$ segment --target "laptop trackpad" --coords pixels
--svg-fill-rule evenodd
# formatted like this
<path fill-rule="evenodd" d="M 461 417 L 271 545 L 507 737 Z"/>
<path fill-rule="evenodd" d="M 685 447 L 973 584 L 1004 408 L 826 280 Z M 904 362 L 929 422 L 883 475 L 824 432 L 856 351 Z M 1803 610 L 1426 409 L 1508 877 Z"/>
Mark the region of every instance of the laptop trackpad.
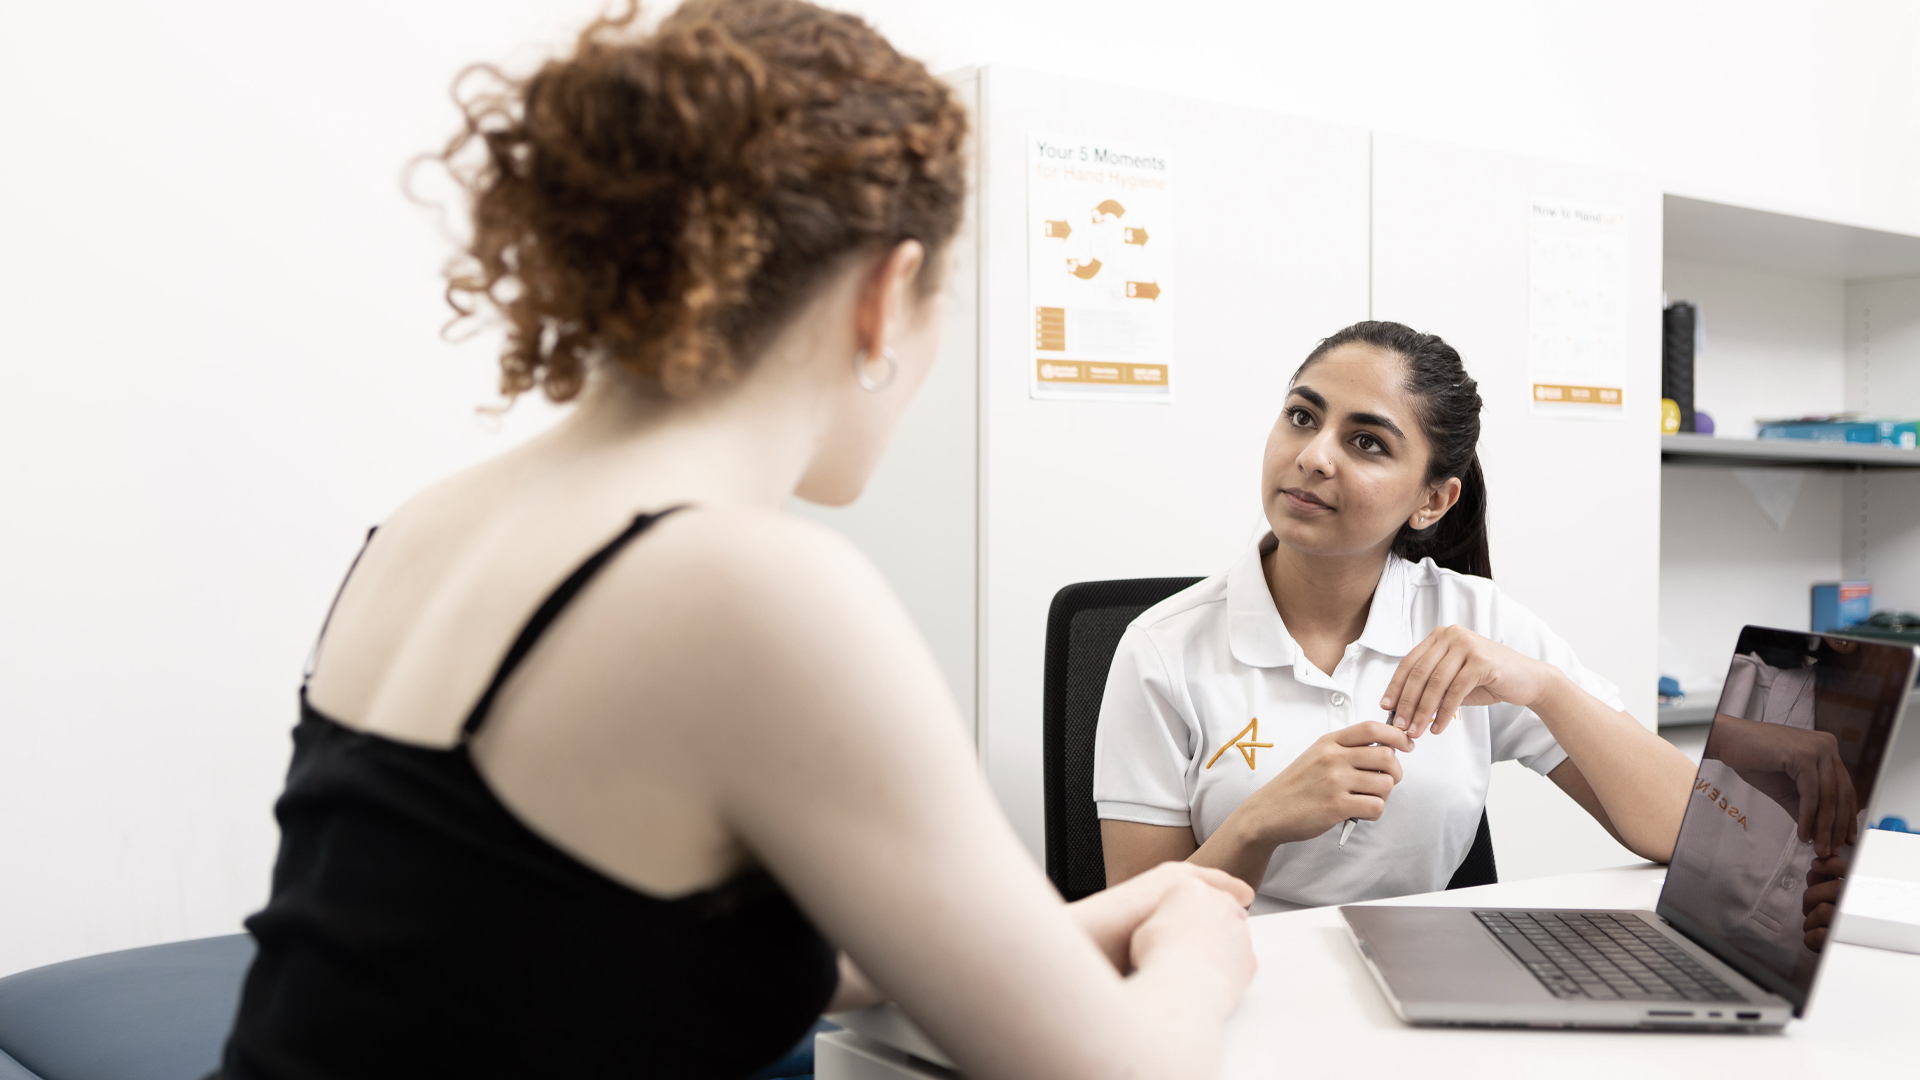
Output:
<path fill-rule="evenodd" d="M 1505 1002 L 1537 1002 L 1554 998 L 1477 920 L 1470 909 L 1375 906 L 1347 906 L 1341 909 L 1372 963 L 1402 1003 L 1447 1001 L 1495 1004 Z"/>

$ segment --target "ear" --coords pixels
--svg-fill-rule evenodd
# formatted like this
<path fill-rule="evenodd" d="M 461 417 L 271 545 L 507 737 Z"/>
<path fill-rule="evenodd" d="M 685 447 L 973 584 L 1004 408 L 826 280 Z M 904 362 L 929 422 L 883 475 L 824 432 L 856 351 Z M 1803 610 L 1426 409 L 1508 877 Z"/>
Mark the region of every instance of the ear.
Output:
<path fill-rule="evenodd" d="M 909 239 L 897 244 L 874 262 L 862 287 L 856 308 L 856 340 L 859 348 L 877 356 L 894 336 L 901 320 L 913 310 L 912 300 L 917 280 L 926 258 L 925 248 L 918 241 Z"/>
<path fill-rule="evenodd" d="M 1451 478 L 1429 489 L 1426 497 L 1409 518 L 1408 524 L 1417 531 L 1433 527 L 1457 503 L 1462 487 L 1460 478 Z"/>

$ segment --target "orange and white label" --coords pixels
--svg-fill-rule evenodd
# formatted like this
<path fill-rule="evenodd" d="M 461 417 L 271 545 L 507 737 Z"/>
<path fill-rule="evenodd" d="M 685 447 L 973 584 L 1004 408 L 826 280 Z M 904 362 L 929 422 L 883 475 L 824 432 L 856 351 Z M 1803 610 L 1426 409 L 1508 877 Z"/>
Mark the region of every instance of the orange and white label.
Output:
<path fill-rule="evenodd" d="M 1617 388 L 1578 386 L 1535 383 L 1533 387 L 1533 400 L 1537 402 L 1555 402 L 1619 407 L 1622 403 L 1622 391 Z"/>
<path fill-rule="evenodd" d="M 1068 361 L 1041 359 L 1036 362 L 1038 378 L 1042 383 L 1059 384 L 1088 384 L 1160 387 L 1168 384 L 1168 365 L 1119 363 L 1095 361 Z"/>

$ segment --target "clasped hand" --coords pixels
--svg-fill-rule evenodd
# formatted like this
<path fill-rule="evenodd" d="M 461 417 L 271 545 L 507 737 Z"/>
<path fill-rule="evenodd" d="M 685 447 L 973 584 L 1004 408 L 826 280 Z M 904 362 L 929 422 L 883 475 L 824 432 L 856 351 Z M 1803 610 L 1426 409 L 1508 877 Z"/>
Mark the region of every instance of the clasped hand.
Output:
<path fill-rule="evenodd" d="M 1131 974 L 1157 951 L 1169 949 L 1194 953 L 1219 970 L 1230 972 L 1235 994 L 1252 977 L 1253 963 L 1245 910 L 1255 897 L 1251 886 L 1226 872 L 1185 862 L 1168 862 L 1072 904 L 1067 910 L 1122 975 Z"/>

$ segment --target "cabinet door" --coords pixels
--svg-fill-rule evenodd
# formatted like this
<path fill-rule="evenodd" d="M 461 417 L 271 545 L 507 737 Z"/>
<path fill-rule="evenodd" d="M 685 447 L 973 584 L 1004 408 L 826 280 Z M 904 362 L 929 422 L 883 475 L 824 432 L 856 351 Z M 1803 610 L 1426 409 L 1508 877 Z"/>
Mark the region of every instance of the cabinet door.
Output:
<path fill-rule="evenodd" d="M 1021 835 L 1037 854 L 1043 847 L 1041 711 L 1045 619 L 1052 596 L 1067 583 L 1099 579 L 1213 574 L 1223 570 L 1263 526 L 1258 480 L 1262 449 L 1292 371 L 1319 339 L 1367 314 L 1367 133 L 1244 109 L 1015 70 L 989 68 L 984 78 L 982 235 L 983 375 L 981 748 L 989 779 Z M 1028 216 L 1028 140 L 1044 136 L 1119 141 L 1166 152 L 1173 183 L 1169 237 L 1178 247 L 1162 297 L 1175 303 L 1171 404 L 1036 400 L 1031 395 L 1037 320 L 1029 294 L 1029 245 L 1038 242 Z"/>
<path fill-rule="evenodd" d="M 1492 562 L 1498 584 L 1570 642 L 1586 665 L 1618 684 L 1628 710 L 1650 727 L 1655 723 L 1658 621 L 1661 196 L 1654 183 L 1598 170 L 1378 134 L 1373 149 L 1373 317 L 1398 321 L 1445 338 L 1461 352 L 1485 402 L 1480 456 L 1489 484 Z M 1626 212 L 1623 402 L 1618 420 L 1587 420 L 1529 415 L 1534 381 L 1529 372 L 1531 206 L 1535 200 L 1587 204 Z"/>

